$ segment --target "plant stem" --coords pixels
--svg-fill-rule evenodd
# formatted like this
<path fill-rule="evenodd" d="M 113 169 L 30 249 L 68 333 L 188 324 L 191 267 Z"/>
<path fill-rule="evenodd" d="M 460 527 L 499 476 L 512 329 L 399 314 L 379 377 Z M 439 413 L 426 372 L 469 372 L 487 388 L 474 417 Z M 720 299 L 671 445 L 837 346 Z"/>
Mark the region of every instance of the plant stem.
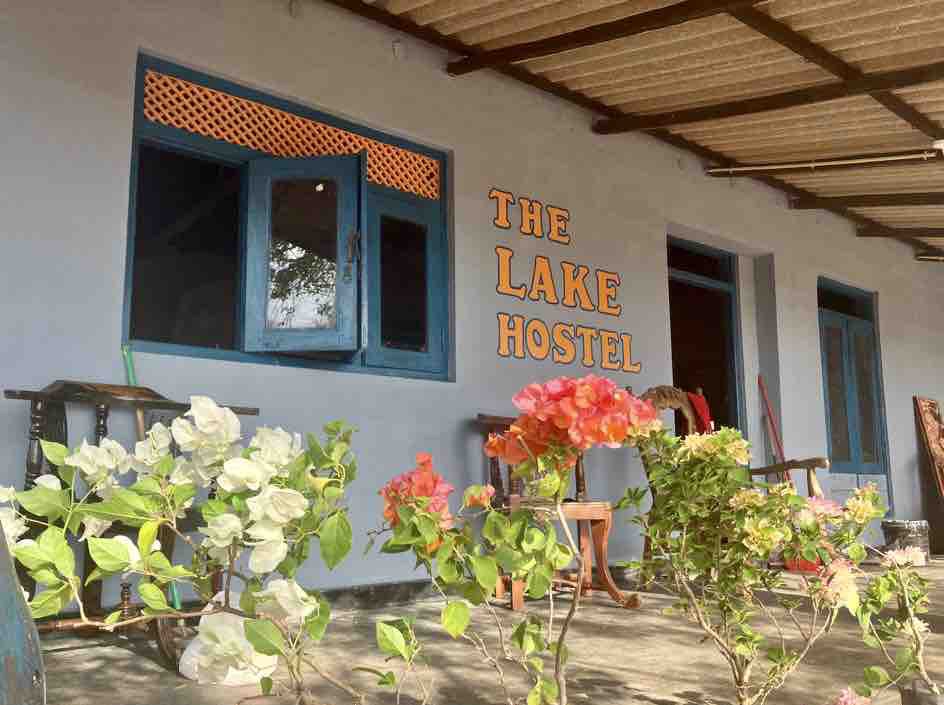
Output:
<path fill-rule="evenodd" d="M 568 701 L 566 685 L 565 666 L 563 659 L 564 653 L 564 643 L 570 624 L 574 617 L 579 606 L 583 585 L 584 566 L 582 553 L 576 543 L 563 512 L 562 504 L 558 498 L 556 505 L 557 514 L 571 549 L 575 556 L 577 564 L 577 579 L 570 608 L 561 627 L 560 635 L 558 639 L 555 657 L 555 678 L 558 688 L 560 705 L 567 705 Z"/>

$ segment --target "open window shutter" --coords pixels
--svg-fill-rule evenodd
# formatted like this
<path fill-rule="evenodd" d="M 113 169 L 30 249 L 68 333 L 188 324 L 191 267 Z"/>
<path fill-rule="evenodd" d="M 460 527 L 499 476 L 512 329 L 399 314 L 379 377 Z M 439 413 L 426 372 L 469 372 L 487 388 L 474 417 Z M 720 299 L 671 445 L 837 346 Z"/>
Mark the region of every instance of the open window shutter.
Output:
<path fill-rule="evenodd" d="M 847 338 L 843 317 L 830 311 L 820 309 L 820 320 L 822 367 L 830 465 L 831 472 L 857 474 L 854 452 L 854 440 L 850 414 L 855 413 L 855 409 L 850 407 L 850 391 L 851 381 L 848 376 L 846 360 Z"/>
<path fill-rule="evenodd" d="M 371 189 L 369 196 L 369 215 L 365 229 L 367 238 L 368 298 L 369 323 L 366 362 L 371 366 L 442 373 L 446 368 L 448 302 L 446 263 L 446 239 L 438 203 L 424 203 L 414 198 L 403 198 Z"/>
<path fill-rule="evenodd" d="M 244 269 L 245 285 L 243 346 L 246 351 L 356 351 L 359 346 L 357 304 L 359 252 L 358 226 L 362 156 L 328 156 L 298 159 L 259 159 L 248 163 Z"/>
<path fill-rule="evenodd" d="M 882 442 L 883 434 L 878 381 L 879 380 L 874 327 L 870 321 L 852 318 L 847 318 L 848 342 L 848 374 L 853 384 L 853 402 L 856 406 L 855 421 L 855 430 L 856 454 L 860 474 L 877 474 L 884 473 L 884 451 Z"/>

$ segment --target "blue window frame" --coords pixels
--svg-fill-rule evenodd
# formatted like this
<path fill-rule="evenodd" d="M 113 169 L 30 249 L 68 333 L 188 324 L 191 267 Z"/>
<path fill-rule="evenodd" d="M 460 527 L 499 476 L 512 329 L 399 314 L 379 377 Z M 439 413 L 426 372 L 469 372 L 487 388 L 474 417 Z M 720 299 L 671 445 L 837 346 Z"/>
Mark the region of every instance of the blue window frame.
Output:
<path fill-rule="evenodd" d="M 864 475 L 886 473 L 886 434 L 881 389 L 880 369 L 877 340 L 873 321 L 853 315 L 821 307 L 819 313 L 824 394 L 830 464 L 831 472 Z"/>
<path fill-rule="evenodd" d="M 449 354 L 449 254 L 445 200 L 446 154 L 232 83 L 141 54 L 137 76 L 123 338 L 136 349 L 149 352 L 432 379 L 447 379 Z M 154 335 L 153 327 L 137 325 L 142 311 L 160 310 L 162 303 L 145 299 L 155 295 L 154 274 L 135 264 L 143 250 L 138 238 L 148 213 L 142 215 L 149 162 L 155 152 L 220 166 L 220 186 L 238 181 L 239 225 L 229 236 L 238 246 L 238 272 L 224 283 L 236 292 L 231 315 L 225 305 L 211 320 L 227 319 L 228 338 L 219 341 L 204 334 L 181 339 L 168 329 L 180 320 L 163 321 L 165 332 Z M 425 198 L 366 182 L 366 155 L 285 159 L 147 120 L 143 110 L 144 75 L 148 68 L 422 154 L 439 161 L 439 199 Z M 407 293 L 426 302 L 421 315 L 396 315 L 403 298 L 385 300 L 381 273 L 387 272 L 387 292 Z M 404 271 L 402 280 L 413 288 L 390 286 L 400 276 L 397 247 L 388 245 L 399 237 L 412 246 L 403 250 L 404 266 L 422 269 L 422 287 Z M 307 290 L 286 289 L 285 282 L 306 258 L 318 265 L 306 271 L 307 283 L 321 279 Z M 335 195 L 333 218 L 322 215 L 301 223 L 315 202 Z M 174 201 L 162 192 L 147 204 L 153 214 Z M 164 319 L 174 319 L 174 311 L 187 310 L 186 302 L 176 301 L 160 313 Z M 291 216 L 280 219 L 272 201 L 294 204 Z M 401 223 L 401 232 L 384 235 L 384 222 Z M 148 236 L 167 230 L 166 223 L 151 226 Z M 194 184 L 206 177 L 205 170 L 195 172 Z M 190 209 L 202 217 L 202 205 Z M 180 221 L 190 225 L 190 211 Z M 219 201 L 205 198 L 211 208 Z"/>

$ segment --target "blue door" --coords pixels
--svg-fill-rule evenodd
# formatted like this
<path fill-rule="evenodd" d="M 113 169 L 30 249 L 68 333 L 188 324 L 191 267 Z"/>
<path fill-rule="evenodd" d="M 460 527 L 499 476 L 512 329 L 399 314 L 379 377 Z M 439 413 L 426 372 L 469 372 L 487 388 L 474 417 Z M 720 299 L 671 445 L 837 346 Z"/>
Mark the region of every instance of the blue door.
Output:
<path fill-rule="evenodd" d="M 246 351 L 353 351 L 359 348 L 357 300 L 358 282 L 358 219 L 362 165 L 360 156 L 333 156 L 297 159 L 260 159 L 249 162 L 245 236 L 244 338 L 243 346 Z"/>

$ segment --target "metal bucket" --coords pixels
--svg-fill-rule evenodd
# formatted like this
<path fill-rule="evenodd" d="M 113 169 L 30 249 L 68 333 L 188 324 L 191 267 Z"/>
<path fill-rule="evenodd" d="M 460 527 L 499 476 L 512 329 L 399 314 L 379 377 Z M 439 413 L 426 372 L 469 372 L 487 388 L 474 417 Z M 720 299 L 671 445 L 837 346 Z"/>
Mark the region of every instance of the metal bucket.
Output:
<path fill-rule="evenodd" d="M 930 559 L 929 526 L 928 522 L 923 520 L 883 520 L 881 525 L 885 538 L 885 549 L 889 550 L 898 548 L 917 547 L 924 553 L 926 563 Z"/>
<path fill-rule="evenodd" d="M 18 580 L 13 560 L 8 549 L 6 538 L 0 526 L 0 662 L 2 669 L 0 676 L 0 705 L 46 705 L 46 682 L 38 634 Z"/>

